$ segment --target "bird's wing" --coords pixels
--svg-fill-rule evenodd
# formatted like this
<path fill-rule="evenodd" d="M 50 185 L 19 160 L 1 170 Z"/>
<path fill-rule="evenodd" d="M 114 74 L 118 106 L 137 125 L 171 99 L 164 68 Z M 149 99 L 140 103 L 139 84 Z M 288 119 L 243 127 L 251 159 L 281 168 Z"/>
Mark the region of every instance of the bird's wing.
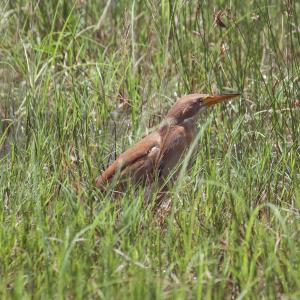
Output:
<path fill-rule="evenodd" d="M 101 175 L 97 177 L 96 182 L 96 186 L 100 187 L 106 182 L 110 181 L 114 176 L 114 175 L 119 174 L 121 178 L 128 176 L 134 176 L 134 178 L 138 178 L 142 179 L 147 177 L 151 172 L 153 170 L 160 155 L 161 138 L 159 133 L 155 131 L 144 138 L 132 147 L 127 150 L 118 157 Z"/>

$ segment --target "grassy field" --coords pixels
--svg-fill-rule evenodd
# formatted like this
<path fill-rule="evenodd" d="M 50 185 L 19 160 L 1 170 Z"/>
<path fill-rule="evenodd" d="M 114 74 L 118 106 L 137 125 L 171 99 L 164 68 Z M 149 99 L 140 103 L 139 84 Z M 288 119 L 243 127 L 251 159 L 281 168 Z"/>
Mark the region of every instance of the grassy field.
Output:
<path fill-rule="evenodd" d="M 62 0 L 56 1 L 2 0 L 0 10 L 0 196 L 0 299 L 300 299 L 300 29 L 300 2 L 291 0 L 253 1 L 113 0 Z M 170 190 L 172 209 L 161 229 L 151 209 L 143 207 L 143 191 L 130 189 L 115 203 L 110 192 L 103 194 L 95 188 L 95 178 L 116 156 L 138 140 L 160 122 L 162 117 L 178 96 L 193 92 L 225 92 L 238 91 L 242 93 L 241 99 L 209 109 L 200 119 L 196 159 L 191 172 L 182 172 L 175 187 Z M 226 26 L 214 20 L 219 10 L 223 13 L 221 20 Z"/>

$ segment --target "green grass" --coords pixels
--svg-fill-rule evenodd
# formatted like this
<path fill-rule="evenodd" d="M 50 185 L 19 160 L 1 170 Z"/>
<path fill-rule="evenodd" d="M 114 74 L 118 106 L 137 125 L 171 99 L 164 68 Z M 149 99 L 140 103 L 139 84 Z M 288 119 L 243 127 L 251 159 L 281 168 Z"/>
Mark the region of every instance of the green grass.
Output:
<path fill-rule="evenodd" d="M 0 143 L 1 147 L 0 166 L 0 291 L 1 299 L 87 299 L 299 299 L 300 295 L 300 68 L 300 3 L 296 1 L 183 1 L 175 0 L 73 1 L 65 0 L 55 1 L 3 0 L 0 9 L 0 106 L 1 112 Z M 103 194 L 95 188 L 95 178 L 108 163 L 157 124 L 178 95 L 194 92 L 219 92 L 242 91 L 242 99 L 210 109 L 200 118 L 196 161 L 190 172 L 183 172 L 169 196 L 172 201 L 172 212 L 166 217 L 164 230 L 159 227 L 151 210 L 143 207 L 143 189 L 135 193 L 130 189 L 114 203 L 111 193 Z M 222 18 L 227 28 L 214 26 L 214 10 L 224 10 L 229 15 Z"/>

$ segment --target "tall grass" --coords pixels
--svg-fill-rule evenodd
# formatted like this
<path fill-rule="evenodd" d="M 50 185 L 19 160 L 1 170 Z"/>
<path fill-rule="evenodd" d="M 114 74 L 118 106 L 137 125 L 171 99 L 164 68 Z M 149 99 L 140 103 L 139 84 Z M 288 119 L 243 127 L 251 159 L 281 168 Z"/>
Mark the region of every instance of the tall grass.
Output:
<path fill-rule="evenodd" d="M 0 9 L 0 110 L 1 116 L 0 201 L 0 298 L 24 299 L 28 298 L 173 299 L 298 299 L 300 295 L 300 159 L 299 155 L 300 119 L 300 23 L 300 4 L 296 1 L 181 1 L 177 0 L 73 1 L 62 0 L 54 1 L 3 0 Z M 199 122 L 198 151 L 191 172 L 182 172 L 177 185 L 168 193 L 173 207 L 162 229 L 157 224 L 157 217 L 143 205 L 143 190 L 136 192 L 129 190 L 115 202 L 111 193 L 102 193 L 95 188 L 95 178 L 104 167 L 157 124 L 178 95 L 194 92 L 219 92 L 242 91 L 241 100 L 214 108 L 204 114 Z M 222 18 L 227 28 L 214 25 L 214 14 L 221 9 L 225 14 Z"/>

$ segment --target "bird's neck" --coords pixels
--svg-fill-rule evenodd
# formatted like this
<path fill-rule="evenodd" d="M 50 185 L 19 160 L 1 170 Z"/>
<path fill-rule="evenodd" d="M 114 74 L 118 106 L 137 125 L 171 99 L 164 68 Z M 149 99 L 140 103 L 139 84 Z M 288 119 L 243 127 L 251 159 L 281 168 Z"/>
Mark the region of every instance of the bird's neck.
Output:
<path fill-rule="evenodd" d="M 169 117 L 166 118 L 160 123 L 159 128 L 160 131 L 164 131 L 164 130 L 169 128 L 173 126 L 182 126 L 186 128 L 188 130 L 194 131 L 196 129 L 197 125 L 198 115 L 196 115 L 192 117 L 179 122 L 178 119 Z"/>
<path fill-rule="evenodd" d="M 191 144 L 192 143 L 194 139 L 197 134 L 197 123 L 198 117 L 197 115 L 191 118 L 185 119 L 185 120 L 182 125 L 185 129 L 187 139 L 189 144 Z"/>
<path fill-rule="evenodd" d="M 159 125 L 159 128 L 169 127 L 174 125 L 178 125 L 178 120 L 177 122 L 176 118 L 166 117 L 166 119 L 165 117 Z"/>

